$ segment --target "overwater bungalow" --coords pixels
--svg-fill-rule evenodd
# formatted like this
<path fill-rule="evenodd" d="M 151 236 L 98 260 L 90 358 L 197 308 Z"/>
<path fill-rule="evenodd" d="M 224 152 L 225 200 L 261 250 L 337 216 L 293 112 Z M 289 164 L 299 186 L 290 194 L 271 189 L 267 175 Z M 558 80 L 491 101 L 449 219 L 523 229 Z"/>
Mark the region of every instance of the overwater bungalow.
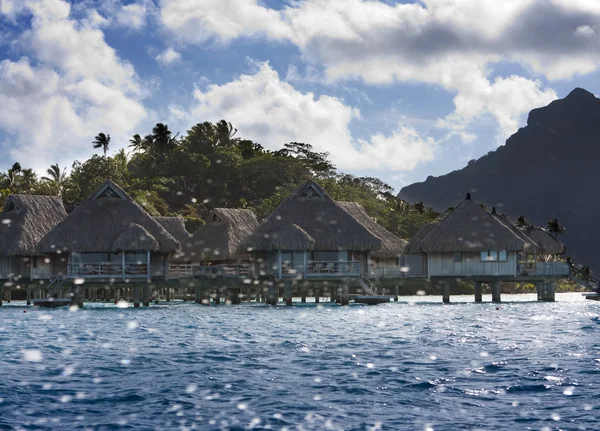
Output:
<path fill-rule="evenodd" d="M 552 285 L 546 289 L 553 292 L 544 297 L 549 300 L 554 297 L 553 289 L 556 278 L 563 278 L 569 275 L 569 265 L 563 262 L 549 262 L 542 259 L 543 253 L 558 254 L 565 252 L 564 246 L 542 229 L 534 229 L 530 230 L 543 245 L 529 237 L 526 232 L 515 227 L 507 217 L 496 214 L 495 210 L 489 211 L 471 198 L 470 194 L 461 202 L 439 223 L 426 225 L 410 242 L 409 249 L 412 253 L 419 253 L 427 258 L 427 270 L 428 278 L 441 281 L 455 280 L 457 278 L 469 278 L 476 282 L 476 300 L 481 298 L 477 293 L 481 283 L 493 283 L 493 300 L 499 300 L 500 296 L 501 282 L 519 281 Z"/>
<path fill-rule="evenodd" d="M 352 283 L 361 286 L 368 291 L 363 279 L 368 278 L 372 268 L 371 253 L 380 252 L 382 269 L 387 263 L 391 267 L 398 267 L 398 256 L 403 250 L 405 243 L 375 223 L 358 203 L 338 202 L 332 199 L 319 184 L 313 181 L 307 181 L 289 195 L 256 229 L 240 246 L 240 250 L 252 252 L 254 259 L 254 273 L 260 278 L 269 278 L 286 282 L 286 300 L 291 300 L 291 284 L 300 281 L 326 282 L 341 286 L 342 290 L 342 303 L 347 302 L 348 285 Z"/>
<path fill-rule="evenodd" d="M 166 275 L 168 254 L 179 251 L 180 243 L 164 228 L 162 224 L 153 218 L 117 185 L 109 180 L 104 183 L 95 193 L 77 207 L 41 239 L 38 250 L 43 253 L 67 256 L 66 268 L 59 274 L 67 278 L 89 281 L 121 281 L 162 279 Z"/>
<path fill-rule="evenodd" d="M 258 225 L 256 217 L 252 211 L 247 209 L 215 208 L 210 213 L 205 224 L 183 241 L 181 251 L 170 261 L 169 270 L 169 277 L 173 278 L 196 277 L 231 277 L 240 278 L 250 275 L 250 253 L 238 252 L 238 248 L 241 242 L 247 238 Z"/>
<path fill-rule="evenodd" d="M 18 281 L 22 284 L 34 280 L 49 280 L 56 267 L 61 267 L 60 259 L 52 259 L 48 256 L 41 253 L 38 248 L 38 241 L 67 216 L 62 200 L 56 196 L 45 196 L 13 194 L 7 197 L 3 210 L 0 214 L 0 279 Z M 3 295 L 0 288 L 0 305 L 2 301 Z M 11 289 L 6 288 L 8 296 Z"/>

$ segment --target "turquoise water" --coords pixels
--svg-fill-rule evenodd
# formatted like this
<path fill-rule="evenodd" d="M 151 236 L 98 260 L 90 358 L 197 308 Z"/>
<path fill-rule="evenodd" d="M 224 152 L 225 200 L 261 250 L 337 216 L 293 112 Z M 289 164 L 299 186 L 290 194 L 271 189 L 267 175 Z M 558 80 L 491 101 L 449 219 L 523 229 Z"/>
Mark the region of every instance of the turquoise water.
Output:
<path fill-rule="evenodd" d="M 503 295 L 504 304 L 472 304 L 472 297 L 452 297 L 453 304 L 442 306 L 440 297 L 405 297 L 399 302 L 372 307 L 305 304 L 301 306 L 272 308 L 259 304 L 207 307 L 182 302 L 137 309 L 95 303 L 77 311 L 27 308 L 16 302 L 0 307 L 0 429 L 74 429 L 115 430 L 119 429 L 242 430 L 247 429 L 330 430 L 585 429 L 599 429 L 600 389 L 600 303 L 584 300 L 580 294 L 557 294 L 557 303 L 536 303 L 533 295 Z"/>

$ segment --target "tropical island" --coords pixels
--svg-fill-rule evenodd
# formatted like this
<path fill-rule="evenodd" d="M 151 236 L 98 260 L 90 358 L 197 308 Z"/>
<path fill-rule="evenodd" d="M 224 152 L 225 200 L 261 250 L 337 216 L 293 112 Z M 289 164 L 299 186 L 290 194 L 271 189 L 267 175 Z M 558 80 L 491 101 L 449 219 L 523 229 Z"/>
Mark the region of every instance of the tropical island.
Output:
<path fill-rule="evenodd" d="M 376 178 L 354 176 L 338 171 L 328 158 L 328 154 L 315 151 L 310 144 L 291 142 L 276 151 L 265 150 L 260 144 L 238 136 L 232 124 L 224 120 L 215 124 L 207 122 L 197 124 L 182 136 L 169 130 L 167 125 L 159 123 L 147 135 L 134 134 L 129 143 L 129 152 L 120 150 L 110 157 L 111 139 L 109 133 L 99 133 L 90 144 L 102 153 L 82 162 L 75 160 L 68 175 L 66 168 L 54 164 L 48 168 L 45 176 L 38 178 L 35 172 L 16 163 L 0 177 L 0 197 L 2 206 L 10 195 L 58 196 L 69 213 L 85 201 L 108 179 L 151 216 L 158 220 L 181 219 L 185 225 L 180 230 L 191 233 L 197 231 L 219 211 L 236 210 L 244 211 L 259 222 L 266 219 L 300 184 L 315 181 L 327 196 L 339 203 L 355 203 L 357 207 L 345 206 L 345 212 L 353 213 L 373 230 L 382 229 L 384 237 L 414 241 L 422 230 L 443 220 L 456 209 L 450 206 L 445 212 L 437 212 L 420 201 L 413 204 L 396 197 L 391 186 Z M 519 216 L 515 221 L 507 224 L 534 237 L 531 233 L 537 229 L 557 240 L 566 230 L 557 218 L 551 218 L 543 229 L 535 228 L 525 216 Z M 534 292 L 537 286 L 524 282 L 515 282 L 504 285 L 505 293 Z M 586 290 L 580 284 L 564 279 L 557 282 L 556 291 Z M 476 288 L 471 281 L 459 281 L 452 289 L 457 293 L 472 293 Z M 536 258 L 559 260 L 574 265 L 570 258 L 562 256 L 564 248 Z M 414 293 L 423 287 L 407 284 L 401 293 Z M 481 210 L 496 217 L 495 209 L 481 203 Z M 579 270 L 590 276 L 590 269 L 584 266 Z"/>

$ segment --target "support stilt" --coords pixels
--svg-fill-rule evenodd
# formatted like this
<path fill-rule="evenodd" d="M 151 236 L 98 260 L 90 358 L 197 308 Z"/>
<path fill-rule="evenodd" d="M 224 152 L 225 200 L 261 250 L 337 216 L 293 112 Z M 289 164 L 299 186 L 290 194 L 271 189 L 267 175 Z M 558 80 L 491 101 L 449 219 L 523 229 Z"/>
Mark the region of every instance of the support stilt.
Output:
<path fill-rule="evenodd" d="M 301 301 L 302 303 L 306 303 L 306 288 L 307 287 L 303 286 L 301 288 Z"/>
<path fill-rule="evenodd" d="M 26 305 L 29 306 L 31 305 L 31 289 L 27 288 L 26 289 Z"/>
<path fill-rule="evenodd" d="M 320 303 L 321 289 L 320 287 L 315 287 L 314 289 L 315 299 L 315 303 Z"/>
<path fill-rule="evenodd" d="M 443 291 L 443 303 L 450 303 L 450 284 L 448 281 L 444 281 L 442 285 Z"/>
<path fill-rule="evenodd" d="M 133 288 L 133 299 L 134 307 L 140 307 L 141 285 L 134 285 Z"/>
<path fill-rule="evenodd" d="M 474 284 L 474 300 L 477 304 L 478 303 L 482 302 L 482 283 L 477 281 L 475 281 Z"/>
<path fill-rule="evenodd" d="M 215 291 L 215 295 L 214 300 L 216 305 L 220 305 L 221 303 L 221 294 L 220 289 L 216 289 Z"/>
<path fill-rule="evenodd" d="M 142 299 L 143 305 L 143 306 L 148 307 L 150 302 L 151 290 L 151 288 L 149 284 L 145 284 L 143 287 L 143 291 L 142 296 L 143 294 L 143 301 Z"/>
<path fill-rule="evenodd" d="M 285 280 L 284 296 L 284 300 L 287 306 L 292 306 L 293 304 L 292 298 L 293 294 L 293 287 L 292 282 L 291 280 L 287 280 L 286 282 Z"/>
<path fill-rule="evenodd" d="M 341 287 L 341 296 L 340 303 L 343 307 L 349 305 L 349 285 L 345 283 Z"/>
<path fill-rule="evenodd" d="M 492 283 L 492 301 L 495 302 L 501 302 L 501 281 L 495 279 Z"/>

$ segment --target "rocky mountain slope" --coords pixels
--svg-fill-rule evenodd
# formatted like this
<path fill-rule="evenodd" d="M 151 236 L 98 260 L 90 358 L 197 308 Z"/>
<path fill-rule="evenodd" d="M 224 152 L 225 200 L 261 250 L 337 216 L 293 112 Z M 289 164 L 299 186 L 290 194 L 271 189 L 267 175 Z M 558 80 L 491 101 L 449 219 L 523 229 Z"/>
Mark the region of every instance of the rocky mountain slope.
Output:
<path fill-rule="evenodd" d="M 562 239 L 567 246 L 567 254 L 573 257 L 577 263 L 590 265 L 596 274 L 600 274 L 600 230 L 597 225 L 600 221 L 600 100 L 586 90 L 576 88 L 565 98 L 552 102 L 548 106 L 531 111 L 526 126 L 510 137 L 504 145 L 475 161 L 471 162 L 464 168 L 439 177 L 428 177 L 426 181 L 405 187 L 399 192 L 399 197 L 410 202 L 421 201 L 437 210 L 442 211 L 462 200 L 467 192 L 471 192 L 475 200 L 497 207 L 498 211 L 514 217 L 523 215 L 531 219 L 532 223 L 543 225 L 553 216 L 564 222 L 567 233 Z"/>

